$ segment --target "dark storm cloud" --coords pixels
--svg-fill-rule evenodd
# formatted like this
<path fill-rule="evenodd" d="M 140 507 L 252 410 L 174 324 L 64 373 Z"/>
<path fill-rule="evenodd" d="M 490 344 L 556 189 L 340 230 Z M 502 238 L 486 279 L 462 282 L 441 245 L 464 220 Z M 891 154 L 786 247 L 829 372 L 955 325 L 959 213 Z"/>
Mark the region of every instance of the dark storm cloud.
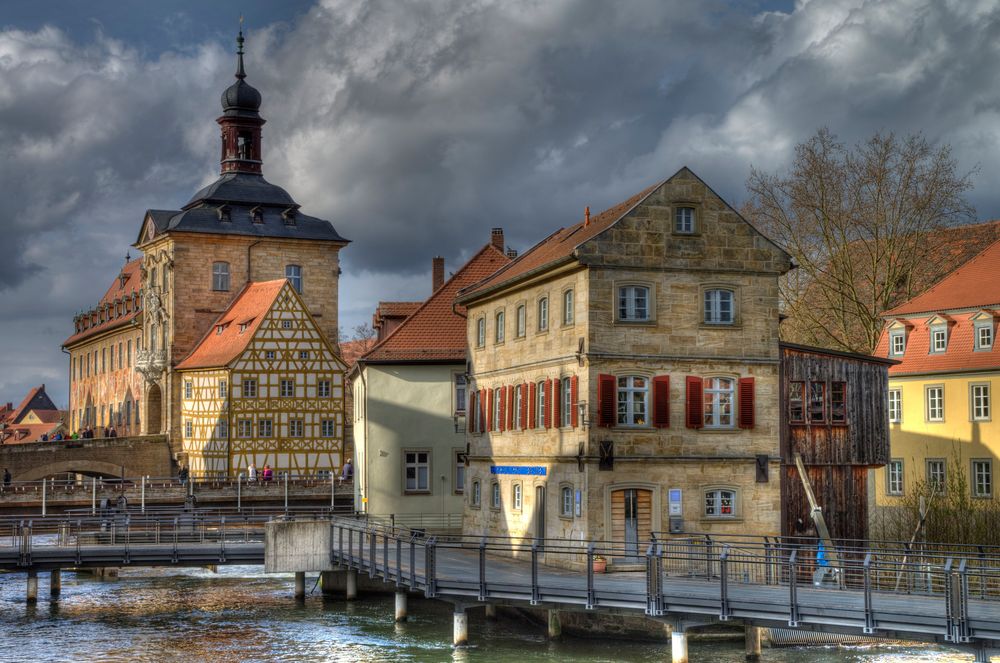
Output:
<path fill-rule="evenodd" d="M 353 243 L 344 251 L 341 320 L 348 329 L 368 318 L 377 299 L 423 298 L 429 289 L 429 257 L 444 254 L 451 271 L 487 240 L 490 226 L 504 226 L 510 245 L 523 250 L 556 228 L 579 220 L 586 205 L 600 210 L 688 164 L 737 205 L 750 164 L 774 170 L 788 161 L 793 145 L 824 124 L 850 142 L 879 129 L 921 130 L 932 139 L 952 143 L 963 169 L 982 165 L 973 199 L 983 216 L 995 214 L 1000 198 L 989 177 L 998 162 L 997 3 L 967 0 L 799 1 L 790 13 L 760 11 L 751 3 L 638 0 L 612 3 L 598 0 L 373 2 L 329 0 L 248 35 L 248 79 L 263 92 L 265 174 L 291 191 L 307 213 L 330 219 Z M 0 204 L 4 257 L 0 264 L 0 295 L 9 314 L 0 324 L 0 393 L 14 399 L 32 382 L 55 382 L 57 401 L 65 401 L 65 357 L 57 352 L 76 311 L 94 304 L 117 269 L 147 207 L 178 207 L 216 171 L 218 94 L 232 79 L 233 59 L 229 43 L 208 42 L 204 29 L 187 42 L 176 34 L 167 47 L 151 48 L 124 30 L 125 40 L 35 27 L 0 31 Z M 201 20 L 183 9 L 170 15 L 173 26 Z"/>

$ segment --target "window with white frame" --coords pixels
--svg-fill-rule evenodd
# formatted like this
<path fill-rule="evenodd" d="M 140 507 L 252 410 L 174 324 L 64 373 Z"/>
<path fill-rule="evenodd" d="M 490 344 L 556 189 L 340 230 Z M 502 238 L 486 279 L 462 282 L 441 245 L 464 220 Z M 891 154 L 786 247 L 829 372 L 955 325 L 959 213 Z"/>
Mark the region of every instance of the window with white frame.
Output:
<path fill-rule="evenodd" d="M 466 411 L 467 395 L 467 376 L 463 373 L 456 373 L 454 376 L 454 387 L 455 413 L 462 413 Z"/>
<path fill-rule="evenodd" d="M 241 385 L 242 398 L 257 398 L 257 379 L 249 379 L 243 378 Z"/>
<path fill-rule="evenodd" d="M 990 384 L 973 384 L 970 386 L 971 412 L 973 421 L 987 421 L 991 419 Z"/>
<path fill-rule="evenodd" d="M 500 486 L 498 482 L 493 482 L 491 486 L 491 508 L 495 509 L 499 509 L 501 506 L 501 495 Z"/>
<path fill-rule="evenodd" d="M 505 339 L 505 315 L 504 311 L 498 311 L 495 316 L 495 343 L 503 343 Z"/>
<path fill-rule="evenodd" d="M 252 421 L 249 419 L 239 419 L 237 422 L 238 437 L 243 438 L 248 438 L 252 437 Z"/>
<path fill-rule="evenodd" d="M 212 289 L 215 291 L 228 291 L 230 288 L 230 267 L 228 262 L 214 262 L 212 269 Z"/>
<path fill-rule="evenodd" d="M 993 327 L 992 323 L 977 323 L 975 326 L 975 350 L 988 350 L 992 349 L 993 341 Z"/>
<path fill-rule="evenodd" d="M 514 483 L 512 487 L 512 506 L 513 510 L 518 511 L 522 510 L 522 485 L 519 483 Z"/>
<path fill-rule="evenodd" d="M 946 461 L 943 459 L 927 459 L 926 464 L 926 478 L 928 485 L 932 488 L 934 492 L 940 493 L 944 492 L 946 485 Z"/>
<path fill-rule="evenodd" d="M 221 378 L 218 382 L 218 396 L 221 400 L 227 398 L 228 394 L 228 384 L 226 380 L 221 380 Z"/>
<path fill-rule="evenodd" d="M 946 325 L 936 325 L 931 327 L 931 353 L 942 353 L 946 351 L 947 345 L 947 329 Z"/>
<path fill-rule="evenodd" d="M 675 211 L 675 232 L 679 234 L 692 234 L 695 230 L 695 209 L 692 207 L 677 207 Z"/>
<path fill-rule="evenodd" d="M 891 459 L 886 467 L 887 484 L 886 486 L 887 494 L 899 496 L 903 494 L 904 490 L 903 459 Z"/>
<path fill-rule="evenodd" d="M 322 419 L 321 422 L 321 436 L 325 438 L 331 438 L 335 436 L 336 427 L 335 425 L 335 421 L 331 419 Z"/>
<path fill-rule="evenodd" d="M 726 289 L 709 289 L 704 291 L 704 321 L 706 324 L 721 325 L 729 325 L 733 324 L 735 320 L 734 307 L 734 291 Z"/>
<path fill-rule="evenodd" d="M 295 396 L 295 384 L 293 379 L 282 379 L 280 382 L 280 397 L 289 398 Z"/>
<path fill-rule="evenodd" d="M 888 405 L 889 421 L 893 423 L 897 423 L 901 422 L 902 412 L 902 408 L 901 389 L 890 389 L 888 392 Z"/>
<path fill-rule="evenodd" d="M 191 399 L 193 395 L 193 385 L 192 381 L 184 381 L 184 399 Z"/>
<path fill-rule="evenodd" d="M 466 469 L 466 462 L 465 464 L 466 455 L 464 451 L 456 451 L 454 454 L 454 462 L 453 491 L 456 495 L 464 493 Z"/>
<path fill-rule="evenodd" d="M 522 427 L 522 417 L 521 417 L 523 401 L 524 403 L 521 386 L 517 386 L 514 390 L 514 407 L 513 416 L 514 430 L 520 430 Z"/>
<path fill-rule="evenodd" d="M 534 424 L 536 428 L 543 428 L 545 424 L 545 409 L 546 405 L 545 394 L 545 380 L 536 383 L 536 420 Z"/>
<path fill-rule="evenodd" d="M 289 419 L 289 437 L 303 437 L 304 431 L 304 423 L 302 419 Z"/>
<path fill-rule="evenodd" d="M 229 437 L 228 420 L 226 419 L 221 419 L 217 421 L 216 428 L 215 437 L 218 439 L 225 439 Z"/>
<path fill-rule="evenodd" d="M 496 431 L 500 430 L 500 420 L 501 404 L 504 397 L 504 393 L 502 388 L 496 388 L 493 393 L 492 414 L 492 425 L 491 430 Z"/>
<path fill-rule="evenodd" d="M 187 439 L 193 437 L 193 424 L 192 420 L 186 420 L 184 423 L 184 435 Z"/>
<path fill-rule="evenodd" d="M 285 270 L 285 276 L 296 291 L 301 294 L 302 292 L 303 281 L 302 276 L 302 267 L 298 265 L 286 265 Z"/>
<path fill-rule="evenodd" d="M 710 378 L 705 380 L 704 399 L 704 424 L 706 428 L 732 428 L 734 424 L 733 414 L 735 397 L 735 380 L 728 378 Z"/>
<path fill-rule="evenodd" d="M 618 287 L 618 320 L 623 321 L 630 321 L 641 322 L 650 320 L 649 297 L 650 288 L 646 286 L 628 285 Z"/>
<path fill-rule="evenodd" d="M 476 480 L 472 482 L 472 485 L 470 499 L 470 504 L 474 507 L 478 508 L 481 504 L 481 485 L 480 481 Z"/>
<path fill-rule="evenodd" d="M 641 376 L 623 376 L 617 378 L 617 424 L 627 426 L 645 426 L 648 422 L 648 395 L 649 391 L 648 378 Z"/>
<path fill-rule="evenodd" d="M 574 324 L 575 317 L 574 302 L 574 291 L 571 288 L 563 293 L 563 325 L 570 325 Z"/>
<path fill-rule="evenodd" d="M 268 438 L 272 437 L 273 431 L 273 423 L 271 419 L 260 419 L 258 422 L 258 433 L 261 438 Z"/>
<path fill-rule="evenodd" d="M 905 350 L 905 332 L 901 330 L 890 332 L 890 354 L 896 356 L 900 356 L 904 354 Z"/>
<path fill-rule="evenodd" d="M 992 497 L 992 460 L 988 459 L 972 459 L 972 488 L 974 497 Z"/>
<path fill-rule="evenodd" d="M 477 347 L 485 347 L 486 329 L 486 323 L 484 317 L 480 317 L 477 321 Z"/>
<path fill-rule="evenodd" d="M 572 390 L 570 377 L 563 377 L 560 384 L 561 388 L 560 400 L 561 412 L 561 416 L 560 420 L 561 426 L 566 427 L 572 426 Z"/>
<path fill-rule="evenodd" d="M 719 489 L 705 490 L 705 494 L 704 516 L 710 518 L 735 518 L 737 514 L 736 509 L 736 502 L 737 494 L 734 489 Z"/>
<path fill-rule="evenodd" d="M 537 309 L 538 315 L 537 326 L 538 332 L 547 331 L 549 323 L 548 297 L 541 297 L 538 301 Z"/>
<path fill-rule="evenodd" d="M 574 507 L 573 491 L 570 486 L 562 486 L 560 492 L 560 515 L 564 517 L 573 517 L 573 505 Z"/>
<path fill-rule="evenodd" d="M 943 386 L 928 386 L 925 391 L 926 397 L 926 420 L 934 422 L 939 422 L 944 420 L 943 400 Z"/>
<path fill-rule="evenodd" d="M 424 450 L 410 450 L 404 452 L 404 491 L 409 492 L 430 492 L 430 451 Z"/>
<path fill-rule="evenodd" d="M 526 333 L 526 306 L 522 304 L 517 306 L 516 313 L 516 338 L 523 338 Z"/>
<path fill-rule="evenodd" d="M 318 393 L 318 397 L 323 398 L 329 398 L 331 395 L 331 380 L 319 380 L 317 389 Z"/>

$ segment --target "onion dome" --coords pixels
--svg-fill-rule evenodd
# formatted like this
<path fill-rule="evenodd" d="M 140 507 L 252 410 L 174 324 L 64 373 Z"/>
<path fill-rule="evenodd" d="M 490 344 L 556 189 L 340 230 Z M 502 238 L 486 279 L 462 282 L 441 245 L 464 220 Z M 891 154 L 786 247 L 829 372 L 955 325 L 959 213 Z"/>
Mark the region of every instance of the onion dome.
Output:
<path fill-rule="evenodd" d="M 221 102 L 224 111 L 224 115 L 257 116 L 262 100 L 260 92 L 252 86 L 245 82 L 246 75 L 243 58 L 244 52 L 243 48 L 244 38 L 241 29 L 237 38 L 238 50 L 238 66 L 235 76 L 237 80 L 222 93 Z"/>

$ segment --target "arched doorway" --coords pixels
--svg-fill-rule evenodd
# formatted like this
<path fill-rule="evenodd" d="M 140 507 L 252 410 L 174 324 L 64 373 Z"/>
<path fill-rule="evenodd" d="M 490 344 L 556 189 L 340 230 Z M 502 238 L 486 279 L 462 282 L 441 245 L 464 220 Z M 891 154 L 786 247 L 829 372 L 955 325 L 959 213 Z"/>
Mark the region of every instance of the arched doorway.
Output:
<path fill-rule="evenodd" d="M 159 384 L 153 383 L 147 391 L 144 423 L 146 434 L 157 434 L 162 432 L 162 394 Z"/>

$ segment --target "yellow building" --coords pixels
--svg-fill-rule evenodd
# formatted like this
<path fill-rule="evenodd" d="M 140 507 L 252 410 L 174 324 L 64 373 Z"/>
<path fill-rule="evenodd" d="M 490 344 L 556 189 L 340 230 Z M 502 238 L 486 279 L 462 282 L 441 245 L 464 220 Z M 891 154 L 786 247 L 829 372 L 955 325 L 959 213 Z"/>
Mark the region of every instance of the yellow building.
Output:
<path fill-rule="evenodd" d="M 876 353 L 900 361 L 889 370 L 888 407 L 891 431 L 891 461 L 880 473 L 875 487 L 877 505 L 899 504 L 919 482 L 933 483 L 945 491 L 956 477 L 950 475 L 960 469 L 965 476 L 971 498 L 996 499 L 995 474 L 1000 443 L 1000 421 L 992 417 L 992 388 L 1000 385 L 1000 354 L 995 348 L 997 319 L 1000 314 L 1000 283 L 996 276 L 1000 263 L 1000 242 L 993 244 L 924 293 L 885 313 L 886 325 Z"/>
<path fill-rule="evenodd" d="M 344 415 L 344 378 L 346 369 L 318 327 L 298 293 L 286 279 L 248 284 L 189 356 L 176 367 L 181 382 L 182 462 L 188 466 L 193 476 L 227 476 L 246 471 L 252 462 L 260 470 L 267 463 L 277 472 L 287 471 L 293 474 L 327 474 L 341 469 L 343 463 Z"/>

